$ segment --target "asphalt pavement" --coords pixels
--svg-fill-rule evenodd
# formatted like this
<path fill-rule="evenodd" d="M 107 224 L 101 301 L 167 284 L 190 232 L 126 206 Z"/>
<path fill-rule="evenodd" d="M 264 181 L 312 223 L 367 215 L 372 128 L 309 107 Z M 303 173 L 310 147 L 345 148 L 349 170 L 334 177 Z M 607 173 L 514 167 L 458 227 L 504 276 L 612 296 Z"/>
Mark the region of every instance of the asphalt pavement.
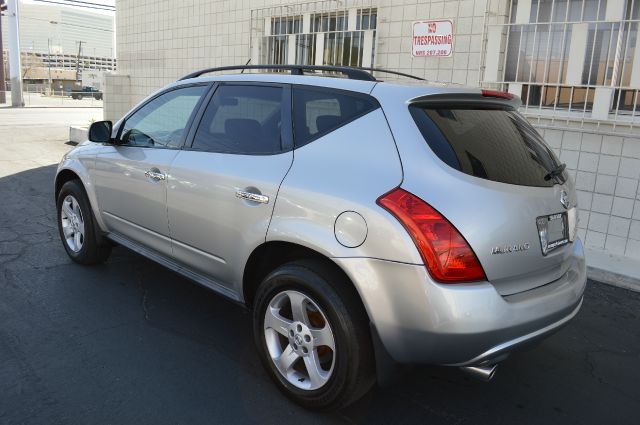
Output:
<path fill-rule="evenodd" d="M 0 109 L 0 316 L 0 424 L 394 424 L 640 424 L 640 294 L 590 281 L 582 310 L 569 325 L 531 350 L 514 354 L 501 365 L 491 383 L 478 382 L 455 369 L 431 367 L 407 368 L 390 387 L 375 389 L 356 405 L 338 412 L 311 412 L 297 407 L 279 393 L 263 371 L 253 347 L 250 315 L 246 310 L 124 248 L 116 248 L 107 264 L 89 267 L 74 264 L 67 258 L 57 233 L 53 195 L 54 164 L 70 146 L 65 144 L 65 123 L 100 118 L 84 112 L 21 110 Z"/>

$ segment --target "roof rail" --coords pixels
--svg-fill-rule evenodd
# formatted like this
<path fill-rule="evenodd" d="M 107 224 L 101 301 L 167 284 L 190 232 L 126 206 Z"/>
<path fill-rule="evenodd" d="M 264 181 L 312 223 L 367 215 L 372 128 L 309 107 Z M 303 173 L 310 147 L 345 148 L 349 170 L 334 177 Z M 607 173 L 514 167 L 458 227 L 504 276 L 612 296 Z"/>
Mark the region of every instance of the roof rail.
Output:
<path fill-rule="evenodd" d="M 377 81 L 365 68 L 358 68 L 338 66 L 299 65 L 285 65 L 273 64 L 271 65 L 247 65 L 227 66 L 203 69 L 189 74 L 179 80 L 184 80 L 198 77 L 204 74 L 213 72 L 235 70 L 261 69 L 280 70 L 288 70 L 293 75 L 304 75 L 304 71 L 321 71 L 336 72 L 344 74 L 347 78 L 351 79 L 369 81 Z"/>
<path fill-rule="evenodd" d="M 325 71 L 342 73 L 350 79 L 369 81 L 377 81 L 372 72 L 386 73 L 405 77 L 422 81 L 427 81 L 423 78 L 409 74 L 381 68 L 373 68 L 337 66 L 301 65 L 283 65 L 279 64 L 261 65 L 246 65 L 227 66 L 203 69 L 189 74 L 179 80 L 184 80 L 198 77 L 206 73 L 233 70 L 243 70 L 253 69 L 288 70 L 293 75 L 304 75 L 304 71 Z"/>
<path fill-rule="evenodd" d="M 372 72 L 377 72 L 391 74 L 405 77 L 413 79 L 423 81 L 427 81 L 424 78 L 409 74 L 396 71 L 389 70 L 381 68 L 353 68 L 355 69 L 366 70 Z"/>

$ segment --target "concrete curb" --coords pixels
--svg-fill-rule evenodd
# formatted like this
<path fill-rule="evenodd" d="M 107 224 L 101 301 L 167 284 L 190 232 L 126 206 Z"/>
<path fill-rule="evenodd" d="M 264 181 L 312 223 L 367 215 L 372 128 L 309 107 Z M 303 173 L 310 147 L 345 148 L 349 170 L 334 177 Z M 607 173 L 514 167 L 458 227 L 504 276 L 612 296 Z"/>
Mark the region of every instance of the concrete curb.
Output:
<path fill-rule="evenodd" d="M 81 143 L 88 140 L 88 126 L 71 126 L 69 129 L 69 141 L 79 143 Z"/>
<path fill-rule="evenodd" d="M 619 256 L 593 249 L 585 248 L 585 254 L 587 261 L 587 274 L 590 279 L 637 292 L 640 292 L 640 260 L 636 260 L 626 257 Z"/>

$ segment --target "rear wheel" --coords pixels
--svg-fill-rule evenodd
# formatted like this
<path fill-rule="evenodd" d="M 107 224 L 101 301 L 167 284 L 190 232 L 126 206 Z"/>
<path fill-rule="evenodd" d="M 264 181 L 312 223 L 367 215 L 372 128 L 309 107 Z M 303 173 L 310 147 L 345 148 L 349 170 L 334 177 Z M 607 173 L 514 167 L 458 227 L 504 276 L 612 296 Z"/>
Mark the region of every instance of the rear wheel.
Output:
<path fill-rule="evenodd" d="M 96 232 L 95 220 L 87 196 L 79 180 L 72 180 L 65 183 L 62 187 L 57 197 L 58 226 L 61 239 L 66 252 L 73 261 L 83 264 L 94 264 L 103 262 L 109 257 L 111 250 L 111 245 L 100 239 Z"/>
<path fill-rule="evenodd" d="M 349 281 L 338 271 L 321 261 L 305 260 L 283 265 L 267 276 L 258 289 L 254 305 L 254 329 L 255 341 L 263 364 L 281 391 L 296 402 L 309 408 L 334 408 L 346 406 L 364 395 L 372 386 L 375 381 L 373 356 L 367 316 Z"/>

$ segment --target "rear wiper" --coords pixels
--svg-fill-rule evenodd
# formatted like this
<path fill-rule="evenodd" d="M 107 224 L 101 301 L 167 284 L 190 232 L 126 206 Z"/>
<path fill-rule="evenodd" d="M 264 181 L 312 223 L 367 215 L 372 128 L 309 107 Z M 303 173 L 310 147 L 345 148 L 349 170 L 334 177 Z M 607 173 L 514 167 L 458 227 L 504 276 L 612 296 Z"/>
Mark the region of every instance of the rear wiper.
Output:
<path fill-rule="evenodd" d="M 549 173 L 544 176 L 544 180 L 547 181 L 553 179 L 557 179 L 562 176 L 563 173 L 566 168 L 566 164 L 562 163 L 553 169 L 549 171 Z M 558 179 L 561 180 L 565 180 L 563 179 Z"/>

